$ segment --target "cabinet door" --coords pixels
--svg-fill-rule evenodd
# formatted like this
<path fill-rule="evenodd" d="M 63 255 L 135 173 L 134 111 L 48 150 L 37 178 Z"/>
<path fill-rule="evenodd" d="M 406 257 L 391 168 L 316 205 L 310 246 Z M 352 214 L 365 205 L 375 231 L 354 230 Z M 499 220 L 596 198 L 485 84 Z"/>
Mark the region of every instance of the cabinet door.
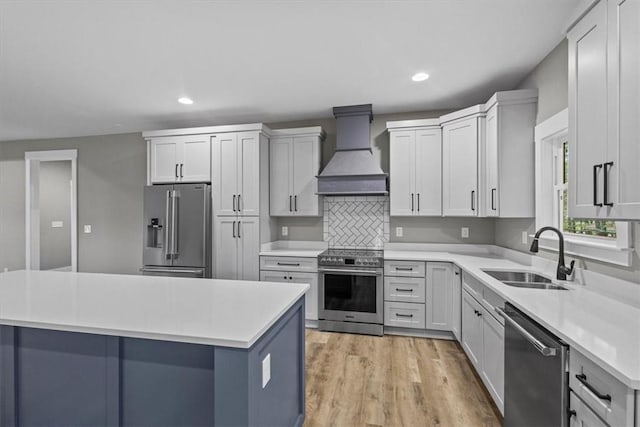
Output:
<path fill-rule="evenodd" d="M 293 215 L 292 189 L 290 185 L 292 177 L 292 165 L 291 156 L 293 137 L 288 138 L 279 138 L 270 140 L 270 216 L 289 216 Z"/>
<path fill-rule="evenodd" d="M 199 136 L 181 138 L 180 169 L 180 182 L 211 182 L 211 140 L 210 135 L 197 135 Z"/>
<path fill-rule="evenodd" d="M 575 411 L 575 415 L 570 414 L 569 423 L 569 427 L 607 427 L 607 424 L 603 421 L 583 402 L 572 392 L 570 392 L 570 411 Z"/>
<path fill-rule="evenodd" d="M 606 215 L 606 208 L 595 205 L 603 203 L 603 164 L 607 160 L 607 42 L 606 1 L 599 1 L 568 34 L 569 64 L 569 190 L 568 212 L 570 217 L 581 218 L 595 218 Z"/>
<path fill-rule="evenodd" d="M 295 137 L 292 147 L 292 163 L 293 169 L 292 182 L 294 201 L 294 213 L 299 216 L 318 216 L 320 212 L 319 207 L 319 197 L 317 194 L 317 176 L 319 172 L 320 162 L 320 147 L 318 138 L 311 136 L 306 136 L 302 137 Z"/>
<path fill-rule="evenodd" d="M 452 293 L 452 299 L 451 310 L 452 316 L 451 329 L 454 335 L 458 342 L 462 341 L 461 340 L 461 304 L 462 281 L 461 272 L 458 267 L 454 267 L 454 271 Z"/>
<path fill-rule="evenodd" d="M 238 250 L 238 279 L 243 280 L 258 280 L 259 274 L 259 254 L 260 248 L 259 225 L 259 218 L 255 217 L 238 217 L 237 229 L 237 233 L 239 245 Z"/>
<path fill-rule="evenodd" d="M 483 310 L 483 364 L 482 377 L 485 384 L 494 401 L 502 413 L 504 413 L 504 326 L 499 323 L 494 317 L 487 312 Z"/>
<path fill-rule="evenodd" d="M 608 200 L 614 204 L 608 218 L 640 220 L 640 161 L 640 0 L 613 0 L 608 2 L 609 36 L 609 117 L 618 119 L 609 121 L 609 141 L 607 162 L 614 162 L 608 169 Z"/>
<path fill-rule="evenodd" d="M 212 140 L 212 145 L 213 187 L 214 215 L 236 215 L 236 211 L 238 190 L 238 159 L 237 134 L 231 133 L 215 135 Z"/>
<path fill-rule="evenodd" d="M 285 271 L 260 271 L 260 281 L 273 282 L 289 282 L 289 273 Z"/>
<path fill-rule="evenodd" d="M 318 273 L 302 273 L 290 272 L 290 281 L 293 283 L 306 283 L 310 285 L 310 289 L 306 292 L 305 300 L 306 320 L 318 320 Z"/>
<path fill-rule="evenodd" d="M 420 130 L 416 131 L 415 148 L 415 185 L 416 201 L 414 214 L 421 216 L 442 216 L 442 136 L 441 129 Z"/>
<path fill-rule="evenodd" d="M 427 262 L 426 293 L 426 329 L 444 330 L 447 331 L 451 330 L 451 305 L 453 281 L 452 275 L 453 271 L 452 263 L 445 263 Z"/>
<path fill-rule="evenodd" d="M 443 126 L 443 216 L 477 216 L 477 198 L 478 134 L 478 119 L 476 117 L 453 124 Z"/>
<path fill-rule="evenodd" d="M 483 345 L 482 344 L 483 337 L 482 326 L 482 320 L 478 313 L 482 311 L 480 306 L 473 297 L 463 290 L 462 295 L 462 347 L 474 366 L 477 372 L 481 372 L 483 363 L 482 358 Z"/>
<path fill-rule="evenodd" d="M 415 207 L 415 168 L 416 164 L 415 155 L 415 145 L 416 131 L 397 131 L 390 134 L 390 216 L 413 216 Z"/>
<path fill-rule="evenodd" d="M 238 279 L 238 249 L 237 226 L 237 221 L 235 217 L 222 217 L 216 216 L 214 220 L 214 231 L 213 235 L 214 247 L 213 259 L 214 271 L 213 277 L 217 279 Z"/>
<path fill-rule="evenodd" d="M 499 175 L 498 148 L 498 107 L 496 104 L 487 112 L 485 126 L 486 126 L 485 135 L 485 155 L 484 172 L 485 176 L 484 189 L 484 203 L 486 216 L 499 216 L 499 197 L 498 190 Z"/>
<path fill-rule="evenodd" d="M 237 169 L 238 175 L 238 195 L 240 199 L 238 204 L 240 215 L 247 216 L 255 216 L 259 215 L 260 188 L 260 141 L 259 134 L 254 132 L 238 134 L 238 158 L 241 159 Z"/>
<path fill-rule="evenodd" d="M 150 141 L 150 180 L 152 184 L 161 183 L 172 183 L 176 181 L 179 173 L 178 168 L 179 168 L 177 158 L 178 144 L 175 138 L 158 138 Z"/>

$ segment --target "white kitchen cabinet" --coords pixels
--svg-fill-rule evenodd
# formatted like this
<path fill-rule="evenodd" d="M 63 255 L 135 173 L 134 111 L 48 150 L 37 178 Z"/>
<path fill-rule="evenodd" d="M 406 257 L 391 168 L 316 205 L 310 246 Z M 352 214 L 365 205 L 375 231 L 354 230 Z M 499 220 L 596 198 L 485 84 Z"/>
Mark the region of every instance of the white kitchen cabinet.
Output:
<path fill-rule="evenodd" d="M 597 416 L 583 401 L 579 399 L 573 391 L 570 391 L 569 423 L 569 427 L 608 427 L 608 425 Z"/>
<path fill-rule="evenodd" d="M 270 142 L 270 216 L 321 216 L 320 196 L 317 195 L 317 176 L 320 172 L 321 162 L 321 143 L 324 139 L 325 134 L 321 127 L 312 127 L 308 128 L 301 128 L 273 130 Z"/>
<path fill-rule="evenodd" d="M 516 91 L 497 92 L 486 104 L 485 136 L 481 174 L 485 175 L 481 181 L 480 202 L 480 216 L 509 217 L 535 217 L 534 154 L 534 131 L 537 109 L 537 90 L 518 90 Z"/>
<path fill-rule="evenodd" d="M 451 331 L 452 315 L 451 311 L 453 292 L 453 265 L 450 263 L 432 262 L 427 262 L 426 267 L 426 329 Z"/>
<path fill-rule="evenodd" d="M 483 364 L 481 376 L 486 386 L 494 401 L 502 413 L 504 413 L 504 326 L 489 313 L 483 309 L 481 317 L 483 322 L 482 335 L 483 353 L 482 358 Z"/>
<path fill-rule="evenodd" d="M 638 119 L 640 112 L 640 61 L 638 53 L 640 46 L 640 0 L 600 0 L 568 31 L 569 58 L 569 216 L 579 218 L 599 218 L 637 220 L 640 216 L 640 171 L 637 166 L 640 161 L 640 145 L 638 141 Z"/>
<path fill-rule="evenodd" d="M 458 342 L 461 342 L 461 321 L 462 323 L 461 314 L 462 292 L 462 274 L 460 268 L 454 265 L 453 270 L 454 273 L 453 278 L 452 294 L 451 307 L 451 331 Z"/>
<path fill-rule="evenodd" d="M 192 135 L 157 137 L 149 139 L 149 179 L 152 184 L 184 182 L 211 182 L 210 135 L 204 134 L 202 135 Z"/>
<path fill-rule="evenodd" d="M 305 318 L 308 320 L 318 320 L 318 274 L 316 273 L 290 272 L 289 281 L 293 283 L 306 283 L 310 285 L 310 287 L 305 296 L 305 309 L 306 313 Z"/>
<path fill-rule="evenodd" d="M 442 133 L 438 119 L 387 122 L 387 128 L 390 133 L 390 216 L 442 216 Z"/>
<path fill-rule="evenodd" d="M 214 221 L 214 277 L 218 279 L 247 280 L 258 280 L 259 274 L 259 252 L 260 248 L 259 231 L 259 218 L 251 217 L 215 216 Z"/>
<path fill-rule="evenodd" d="M 478 373 L 482 373 L 483 359 L 483 321 L 481 317 L 482 307 L 467 291 L 463 289 L 462 296 L 462 347 Z"/>
<path fill-rule="evenodd" d="M 231 132 L 214 135 L 212 139 L 213 191 L 213 206 L 215 215 L 225 215 L 258 216 L 260 212 L 260 179 L 261 169 L 260 165 L 261 153 L 260 143 L 267 144 L 263 139 L 263 135 L 258 132 Z"/>
<path fill-rule="evenodd" d="M 478 106 L 452 114 L 463 115 L 463 117 L 449 121 L 449 115 L 440 119 L 445 121 L 442 127 L 442 208 L 444 216 L 478 216 L 478 153 L 482 143 L 484 132 L 484 119 L 483 106 Z M 468 114 L 464 111 L 471 111 L 473 114 Z"/>

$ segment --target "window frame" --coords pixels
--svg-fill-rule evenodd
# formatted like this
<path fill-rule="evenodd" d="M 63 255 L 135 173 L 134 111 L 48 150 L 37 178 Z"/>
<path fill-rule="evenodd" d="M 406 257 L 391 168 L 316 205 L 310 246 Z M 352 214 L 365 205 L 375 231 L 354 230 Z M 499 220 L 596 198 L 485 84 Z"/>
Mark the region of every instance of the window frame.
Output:
<path fill-rule="evenodd" d="M 535 149 L 536 211 L 535 224 L 536 230 L 546 225 L 551 225 L 561 229 L 560 219 L 562 212 L 556 192 L 556 179 L 557 173 L 563 173 L 558 168 L 559 162 L 557 157 L 562 142 L 568 140 L 568 109 L 565 109 L 535 127 Z M 616 239 L 608 239 L 596 236 L 586 236 L 570 233 L 565 234 L 565 252 L 570 255 L 623 266 L 630 266 L 632 262 L 633 248 L 631 230 L 628 222 L 616 221 Z M 545 250 L 558 252 L 558 239 L 556 235 L 544 234 L 539 238 L 539 247 Z"/>

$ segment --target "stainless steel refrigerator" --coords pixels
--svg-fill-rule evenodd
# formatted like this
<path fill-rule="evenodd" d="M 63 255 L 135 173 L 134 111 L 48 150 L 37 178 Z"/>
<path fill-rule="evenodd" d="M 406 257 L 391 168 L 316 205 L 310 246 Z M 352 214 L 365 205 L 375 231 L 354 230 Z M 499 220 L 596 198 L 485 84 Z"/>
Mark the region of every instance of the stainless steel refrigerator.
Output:
<path fill-rule="evenodd" d="M 144 221 L 143 266 L 141 270 L 144 275 L 154 275 L 184 277 L 198 277 L 207 278 L 211 277 L 211 189 L 209 184 L 147 185 L 144 190 Z"/>

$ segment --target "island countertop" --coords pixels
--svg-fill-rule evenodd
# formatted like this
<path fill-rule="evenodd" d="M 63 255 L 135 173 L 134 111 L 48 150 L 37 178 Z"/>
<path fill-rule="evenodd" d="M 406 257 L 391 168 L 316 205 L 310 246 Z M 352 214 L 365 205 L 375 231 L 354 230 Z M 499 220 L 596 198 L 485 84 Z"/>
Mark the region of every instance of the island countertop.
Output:
<path fill-rule="evenodd" d="M 33 271 L 23 271 L 0 273 L 0 324 L 4 325 L 180 342 L 239 348 L 249 348 L 290 308 L 303 296 L 310 286 L 306 284 L 281 283 L 106 274 Z"/>

